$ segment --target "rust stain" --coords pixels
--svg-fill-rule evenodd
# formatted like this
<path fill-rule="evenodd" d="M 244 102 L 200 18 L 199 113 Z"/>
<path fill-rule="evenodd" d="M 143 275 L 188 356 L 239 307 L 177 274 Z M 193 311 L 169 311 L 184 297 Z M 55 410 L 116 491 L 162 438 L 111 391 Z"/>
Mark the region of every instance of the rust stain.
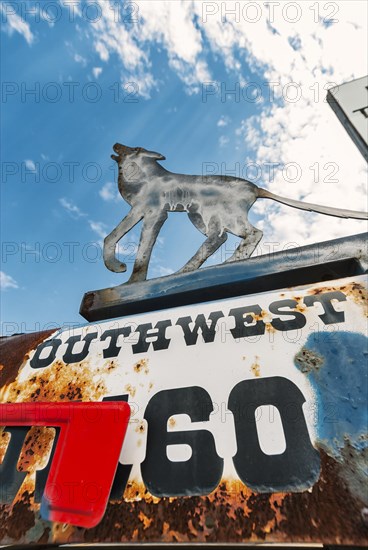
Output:
<path fill-rule="evenodd" d="M 7 377 L 8 383 L 3 385 L 0 389 L 0 402 L 42 402 L 79 400 L 84 401 L 97 401 L 107 392 L 103 377 L 107 375 L 111 369 L 111 363 L 100 369 L 94 369 L 87 360 L 76 364 L 66 364 L 61 361 L 56 361 L 46 369 L 28 371 L 26 378 L 21 369 L 29 357 L 22 348 L 22 356 L 23 362 L 11 371 L 11 377 Z M 6 530 L 3 535 L 13 540 L 19 540 L 28 529 L 27 522 L 32 510 L 32 522 L 37 514 L 37 526 L 45 526 L 40 532 L 36 529 L 33 536 L 39 533 L 34 542 L 47 535 L 47 524 L 43 524 L 39 517 L 39 505 L 34 503 L 35 477 L 36 470 L 42 469 L 47 463 L 56 431 L 48 427 L 31 427 L 28 433 L 17 463 L 18 470 L 28 472 L 11 506 L 0 506 L 0 521 L 6 520 Z M 2 452 L 5 452 L 9 435 L 2 431 L 0 440 Z M 55 330 L 43 334 L 41 341 Z M 10 338 L 14 347 L 16 343 L 15 338 Z M 15 518 L 23 524 L 16 526 Z M 23 542 L 28 542 L 27 535 Z"/>
<path fill-rule="evenodd" d="M 51 452 L 56 431 L 54 428 L 44 427 L 39 427 L 33 426 L 28 432 L 21 451 L 17 466 L 18 470 L 21 471 L 33 472 L 38 469 L 39 470 L 44 468 L 47 464 Z"/>
<path fill-rule="evenodd" d="M 136 388 L 130 384 L 126 384 L 124 390 L 129 393 L 129 395 L 133 398 L 135 396 L 136 392 Z"/>
<path fill-rule="evenodd" d="M 217 489 L 209 495 L 201 497 L 173 498 L 164 498 L 158 499 L 149 494 L 143 485 L 135 482 L 131 483 L 124 494 L 125 501 L 130 501 L 126 509 L 123 504 L 110 503 L 104 519 L 98 527 L 84 532 L 83 541 L 89 543 L 108 540 L 110 542 L 129 542 L 135 539 L 141 542 L 203 542 L 203 543 L 264 541 L 279 542 L 320 542 L 328 544 L 365 544 L 367 531 L 361 518 L 361 504 L 351 497 L 339 475 L 339 465 L 332 459 L 322 453 L 322 471 L 320 481 L 308 492 L 289 494 L 255 494 L 239 481 L 222 481 Z M 148 526 L 146 518 L 155 518 Z M 121 527 L 115 527 L 118 522 Z"/>
<path fill-rule="evenodd" d="M 263 310 L 262 310 L 260 314 L 251 313 L 252 317 L 253 315 L 254 320 L 258 321 L 263 320 L 268 317 L 269 317 L 269 313 L 267 311 Z"/>
<path fill-rule="evenodd" d="M 127 484 L 124 492 L 123 499 L 126 502 L 134 502 L 143 500 L 146 502 L 151 503 L 155 502 L 156 503 L 160 502 L 160 499 L 150 494 L 143 483 L 136 480 L 129 480 Z"/>
<path fill-rule="evenodd" d="M 304 347 L 295 355 L 294 360 L 300 367 L 301 372 L 305 373 L 309 373 L 313 370 L 317 370 L 323 366 L 324 362 L 324 358 L 317 353 Z"/>
<path fill-rule="evenodd" d="M 340 291 L 350 298 L 358 305 L 362 307 L 365 315 L 368 315 L 368 292 L 364 285 L 354 282 L 353 282 L 340 286 L 328 286 L 309 290 L 307 294 L 317 295 L 321 293 L 326 292 Z"/>
<path fill-rule="evenodd" d="M 139 519 L 143 524 L 143 528 L 146 529 L 151 525 L 154 520 L 154 518 L 149 518 L 141 511 L 139 514 Z"/>
<path fill-rule="evenodd" d="M 138 373 L 144 372 L 144 374 L 148 374 L 149 373 L 148 362 L 150 360 L 146 359 L 141 359 L 141 360 L 137 362 L 134 366 L 134 371 Z"/>
<path fill-rule="evenodd" d="M 25 380 L 19 381 L 16 379 L 11 383 L 5 386 L 0 389 L 0 399 L 2 402 L 65 401 L 82 400 L 80 401 L 98 401 L 107 391 L 106 385 L 101 375 L 96 376 L 87 359 L 79 363 L 67 364 L 59 360 L 54 362 L 51 366 L 41 371 L 30 372 L 28 376 Z M 101 371 L 107 372 L 106 368 Z"/>
<path fill-rule="evenodd" d="M 71 525 L 60 523 L 53 523 L 52 526 L 52 532 L 51 541 L 56 540 L 63 540 L 66 544 L 69 540 L 71 541 L 76 538 L 75 537 L 74 533 L 76 528 Z"/>
<path fill-rule="evenodd" d="M 168 425 L 170 429 L 173 429 L 176 425 L 176 421 L 174 417 L 170 417 L 168 421 Z"/>
<path fill-rule="evenodd" d="M 0 539 L 1 541 L 7 538 L 14 541 L 18 541 L 22 539 L 30 529 L 34 527 L 37 517 L 31 507 L 31 496 L 26 490 L 21 498 L 11 506 L 0 506 Z"/>
<path fill-rule="evenodd" d="M 142 421 L 136 426 L 135 431 L 135 432 L 140 433 L 144 433 L 145 431 L 145 425 L 143 421 Z"/>
<path fill-rule="evenodd" d="M 40 545 L 42 544 L 46 544 L 48 542 L 51 529 L 49 528 L 51 527 L 46 527 L 43 532 L 39 539 L 35 542 Z"/>
<path fill-rule="evenodd" d="M 10 439 L 10 433 L 4 431 L 4 427 L 0 427 L 0 464 L 3 462 L 5 455 Z"/>
<path fill-rule="evenodd" d="M 259 357 L 257 356 L 255 356 L 255 360 L 251 366 L 252 367 L 250 367 L 253 374 L 257 377 L 259 377 L 261 374 L 259 361 Z"/>
<path fill-rule="evenodd" d="M 34 492 L 35 488 L 36 474 L 35 470 L 32 471 L 28 472 L 16 495 L 14 500 L 11 506 L 14 507 L 16 503 L 21 502 L 24 497 L 27 493 L 31 506 L 34 507 Z"/>
<path fill-rule="evenodd" d="M 110 372 L 118 367 L 118 365 L 112 360 L 110 361 L 108 361 L 105 367 L 106 367 L 107 372 Z"/>
<path fill-rule="evenodd" d="M 350 285 L 348 285 L 348 294 L 353 300 L 356 304 L 362 307 L 366 316 L 368 316 L 368 292 L 366 288 L 362 285 L 357 283 L 353 283 Z"/>
<path fill-rule="evenodd" d="M 294 299 L 297 303 L 294 308 L 295 310 L 300 312 L 302 313 L 306 311 L 307 309 L 303 301 L 303 297 L 301 296 L 293 296 L 292 299 Z"/>
<path fill-rule="evenodd" d="M 1 385 L 5 385 L 14 381 L 18 375 L 18 372 L 29 358 L 29 352 L 34 349 L 51 335 L 55 333 L 57 329 L 52 329 L 35 333 L 25 334 L 8 337 L 4 337 L 0 338 L 0 354 L 1 360 L 0 367 Z"/>
<path fill-rule="evenodd" d="M 259 542 L 345 544 L 365 545 L 368 532 L 363 520 L 362 503 L 351 495 L 341 475 L 343 466 L 321 451 L 322 467 L 320 479 L 311 490 L 300 493 L 255 494 L 239 481 L 223 479 L 215 491 L 206 496 L 159 498 L 152 496 L 142 483 L 134 480 L 128 482 L 122 502 L 111 501 L 100 524 L 90 530 L 63 524 L 53 524 L 50 532 L 45 531 L 47 523 L 40 528 L 45 543 L 129 543 L 133 542 L 232 543 Z M 30 493 L 26 489 L 14 506 L 0 506 L 0 536 L 2 540 L 36 542 L 28 537 L 27 533 L 39 520 L 38 506 L 33 505 Z"/>

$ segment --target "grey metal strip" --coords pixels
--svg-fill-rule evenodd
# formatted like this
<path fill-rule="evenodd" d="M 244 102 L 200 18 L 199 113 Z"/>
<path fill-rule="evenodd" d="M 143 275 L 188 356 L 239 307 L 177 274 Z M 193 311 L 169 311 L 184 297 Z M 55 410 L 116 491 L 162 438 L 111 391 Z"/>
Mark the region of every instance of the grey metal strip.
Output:
<path fill-rule="evenodd" d="M 167 276 L 135 283 L 127 283 L 109 288 L 87 292 L 83 298 L 80 309 L 80 314 L 89 321 L 95 321 L 150 311 L 203 302 L 235 296 L 257 293 L 311 283 L 336 279 L 366 273 L 368 266 L 367 233 L 356 235 L 251 258 L 247 260 L 213 266 L 186 273 Z"/>

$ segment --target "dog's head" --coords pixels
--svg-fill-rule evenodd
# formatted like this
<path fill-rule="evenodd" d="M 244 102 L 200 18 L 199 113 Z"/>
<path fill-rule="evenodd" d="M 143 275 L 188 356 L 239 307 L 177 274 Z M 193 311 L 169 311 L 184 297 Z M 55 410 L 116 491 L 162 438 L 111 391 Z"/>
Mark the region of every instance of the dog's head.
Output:
<path fill-rule="evenodd" d="M 146 158 L 150 158 L 156 160 L 165 160 L 165 157 L 161 154 L 153 151 L 149 151 L 141 147 L 137 147 L 133 148 L 123 145 L 117 142 L 113 147 L 113 148 L 117 155 L 111 155 L 112 159 L 119 163 L 120 161 L 129 160 L 137 160 Z"/>

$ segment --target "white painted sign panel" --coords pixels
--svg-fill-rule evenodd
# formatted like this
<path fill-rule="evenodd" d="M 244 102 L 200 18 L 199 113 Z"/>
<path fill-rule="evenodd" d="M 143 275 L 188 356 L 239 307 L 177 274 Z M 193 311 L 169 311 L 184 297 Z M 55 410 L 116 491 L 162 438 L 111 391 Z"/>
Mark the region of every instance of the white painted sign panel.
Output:
<path fill-rule="evenodd" d="M 367 76 L 330 88 L 327 97 L 329 103 L 364 156 L 366 157 L 368 145 L 368 76 Z"/>
<path fill-rule="evenodd" d="M 355 425 L 360 430 L 361 400 L 367 398 L 358 391 L 356 381 L 361 379 L 366 338 L 365 297 L 365 276 L 356 277 L 285 290 L 238 297 L 131 316 L 58 332 L 31 352 L 16 380 L 3 389 L 2 401 L 25 402 L 34 399 L 36 391 L 38 401 L 92 401 L 127 399 L 133 412 L 120 459 L 121 475 L 126 476 L 132 487 L 144 487 L 155 497 L 210 494 L 221 482 L 244 484 L 256 493 L 284 491 L 297 492 L 310 489 L 318 480 L 320 471 L 319 444 L 338 458 L 347 432 Z M 125 493 L 125 498 L 142 499 L 142 490 L 138 489 L 135 494 Z M 349 433 L 353 443 L 355 434 Z M 350 401 L 344 398 L 351 393 Z"/>

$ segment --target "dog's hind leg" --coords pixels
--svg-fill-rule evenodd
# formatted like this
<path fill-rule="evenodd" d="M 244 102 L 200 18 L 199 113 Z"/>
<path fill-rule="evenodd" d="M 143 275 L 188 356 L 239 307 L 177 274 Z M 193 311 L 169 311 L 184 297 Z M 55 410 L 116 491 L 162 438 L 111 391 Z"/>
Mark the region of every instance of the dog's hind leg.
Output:
<path fill-rule="evenodd" d="M 244 239 L 240 243 L 231 257 L 226 260 L 226 262 L 232 262 L 249 258 L 252 254 L 260 241 L 263 235 L 262 231 L 256 228 L 249 224 L 247 225 L 245 230 L 238 235 Z"/>
<path fill-rule="evenodd" d="M 132 274 L 128 282 L 135 282 L 145 280 L 147 275 L 149 261 L 151 256 L 154 245 L 160 230 L 168 215 L 166 210 L 162 210 L 161 212 L 146 212 L 145 215 L 140 239 Z"/>
<path fill-rule="evenodd" d="M 196 253 L 194 255 L 177 273 L 183 273 L 192 271 L 200 267 L 227 239 L 227 235 L 225 231 L 223 231 L 218 220 L 210 220 L 209 227 L 207 233 L 207 238 Z"/>

